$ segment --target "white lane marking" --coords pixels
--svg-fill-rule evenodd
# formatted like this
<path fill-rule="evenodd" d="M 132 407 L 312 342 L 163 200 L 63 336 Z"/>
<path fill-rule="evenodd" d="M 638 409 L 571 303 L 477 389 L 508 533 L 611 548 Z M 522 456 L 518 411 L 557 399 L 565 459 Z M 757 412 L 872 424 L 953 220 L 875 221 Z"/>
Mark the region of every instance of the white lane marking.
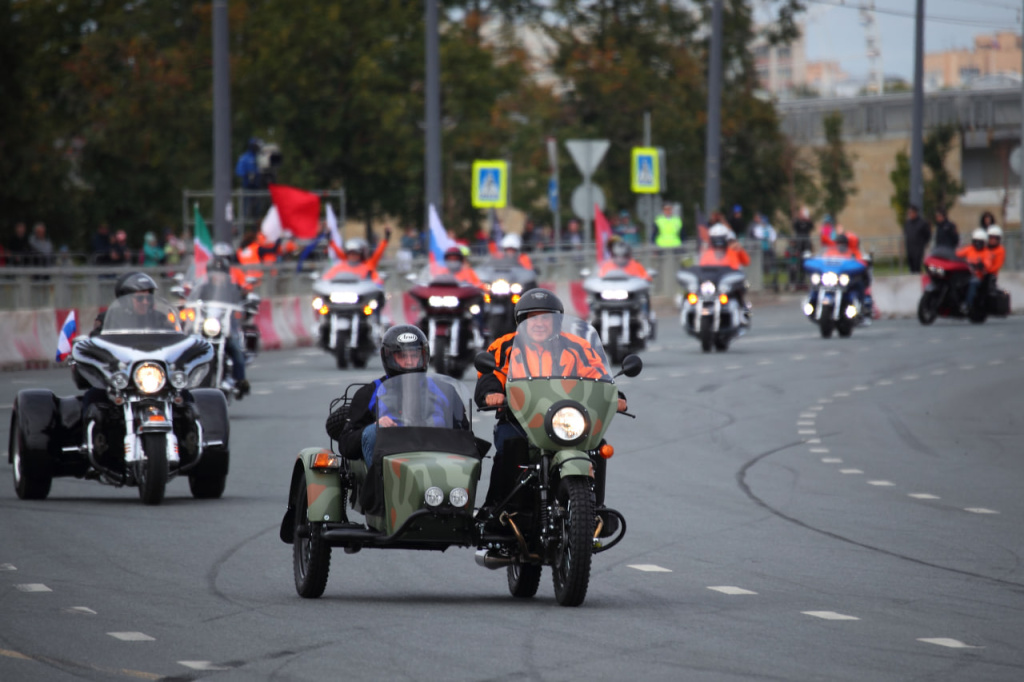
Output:
<path fill-rule="evenodd" d="M 8 563 L 3 563 L 5 564 L 0 564 L 0 571 L 17 571 L 16 567 L 12 564 Z"/>
<path fill-rule="evenodd" d="M 820 447 L 816 447 L 814 448 L 810 448 L 810 452 L 813 453 L 829 453 L 830 449 L 828 448 Z"/>
<path fill-rule="evenodd" d="M 735 586 L 709 586 L 707 589 L 730 595 L 755 595 L 758 593 Z"/>
<path fill-rule="evenodd" d="M 814 411 L 820 411 L 824 408 L 820 405 L 816 405 L 808 408 L 809 410 Z"/>
<path fill-rule="evenodd" d="M 97 612 L 87 607 L 81 606 L 72 607 L 65 609 L 65 612 L 74 614 L 97 615 Z"/>
<path fill-rule="evenodd" d="M 791 359 L 794 360 L 798 361 L 806 359 L 806 356 L 801 354 L 797 354 L 792 356 Z"/>
<path fill-rule="evenodd" d="M 932 370 L 931 375 L 936 376 L 941 376 L 947 373 L 947 370 L 943 369 Z"/>
<path fill-rule="evenodd" d="M 724 368 L 727 370 L 738 370 L 742 368 L 742 366 L 740 365 L 729 365 Z"/>
<path fill-rule="evenodd" d="M 993 366 L 1000 365 L 1004 363 L 1004 361 L 999 359 L 995 359 L 997 360 L 992 360 L 987 363 L 991 366 Z"/>
<path fill-rule="evenodd" d="M 296 358 L 285 361 L 285 365 L 291 366 L 308 364 L 307 360 L 303 358 Z"/>
<path fill-rule="evenodd" d="M 859 475 L 864 473 L 864 471 L 859 469 L 853 468 L 847 468 L 845 469 L 840 469 L 839 472 L 843 474 Z"/>
<path fill-rule="evenodd" d="M 857 617 L 848 615 L 832 611 L 803 611 L 802 614 L 811 616 L 827 620 L 845 621 L 856 620 L 861 620 Z"/>
<path fill-rule="evenodd" d="M 669 377 L 672 378 L 679 378 L 684 377 L 688 375 L 688 372 L 682 371 L 674 371 L 669 373 Z"/>
<path fill-rule="evenodd" d="M 698 374 L 704 375 L 712 373 L 713 370 L 709 369 L 703 369 L 698 371 Z"/>
<path fill-rule="evenodd" d="M 307 387 L 305 385 L 293 384 L 288 386 L 287 385 L 287 390 L 295 391 L 296 390 L 303 390 Z"/>
<path fill-rule="evenodd" d="M 813 421 L 797 421 L 796 424 L 798 427 L 801 426 L 815 426 L 815 422 Z"/>
<path fill-rule="evenodd" d="M 859 386 L 854 386 L 852 390 L 855 391 L 865 391 L 869 390 L 870 387 L 862 385 L 857 385 Z"/>
<path fill-rule="evenodd" d="M 999 514 L 998 511 L 986 508 L 976 507 L 972 507 L 970 508 L 965 508 L 964 510 L 971 513 L 980 514 Z"/>
<path fill-rule="evenodd" d="M 936 344 L 934 343 L 939 343 L 939 339 L 934 338 L 929 340 L 929 343 Z"/>
<path fill-rule="evenodd" d="M 917 641 L 932 644 L 949 648 L 983 648 L 966 644 L 958 640 L 950 638 L 918 638 Z"/>
<path fill-rule="evenodd" d="M 22 592 L 31 593 L 35 593 L 52 592 L 52 589 L 43 584 L 16 584 L 15 588 Z"/>
<path fill-rule="evenodd" d="M 6 410 L 13 409 L 13 403 L 11 404 L 0 404 L 0 410 Z"/>
<path fill-rule="evenodd" d="M 824 463 L 831 464 L 842 463 L 843 459 L 836 457 L 825 457 L 820 460 Z"/>
<path fill-rule="evenodd" d="M 833 400 L 829 398 L 822 398 L 818 400 L 819 403 L 824 404 L 828 404 L 833 402 Z"/>
<path fill-rule="evenodd" d="M 658 377 L 644 377 L 642 380 L 647 382 L 656 381 L 660 378 Z"/>
<path fill-rule="evenodd" d="M 834 397 L 847 397 L 851 396 L 849 392 L 835 392 L 837 393 L 833 393 Z"/>
<path fill-rule="evenodd" d="M 819 438 L 811 438 L 804 441 L 808 444 L 819 444 L 821 443 L 821 439 Z"/>
<path fill-rule="evenodd" d="M 901 378 L 902 380 L 909 381 L 918 380 L 919 376 L 914 374 L 910 374 L 902 377 Z"/>
<path fill-rule="evenodd" d="M 921 499 L 934 500 L 941 499 L 939 496 L 928 493 L 911 493 L 907 495 L 916 499 Z"/>
<path fill-rule="evenodd" d="M 757 364 L 761 366 L 765 366 L 774 364 L 774 361 L 770 360 L 760 360 Z"/>
<path fill-rule="evenodd" d="M 628 565 L 628 567 L 641 571 L 646 572 L 672 572 L 671 570 L 666 568 L 651 564 L 638 564 L 636 565 Z"/>
<path fill-rule="evenodd" d="M 886 480 L 870 480 L 866 482 L 870 485 L 884 487 L 894 486 L 895 484 L 893 482 Z"/>
<path fill-rule="evenodd" d="M 961 365 L 960 368 L 962 370 L 971 370 L 975 368 L 975 365 L 971 364 Z"/>
<path fill-rule="evenodd" d="M 178 661 L 179 664 L 190 669 L 202 671 L 223 671 L 230 670 L 233 668 L 216 665 L 210 661 Z"/>
<path fill-rule="evenodd" d="M 813 412 L 804 412 L 806 413 L 801 413 L 799 416 L 800 419 L 816 419 L 817 415 L 817 413 Z"/>
<path fill-rule="evenodd" d="M 816 434 L 816 430 L 812 429 L 801 429 L 799 430 L 798 431 L 798 435 L 814 435 Z"/>
<path fill-rule="evenodd" d="M 122 641 L 155 641 L 155 638 L 152 637 L 140 632 L 109 632 L 108 635 Z"/>
<path fill-rule="evenodd" d="M 831 351 L 826 351 L 823 355 L 826 357 L 834 356 L 838 356 L 840 354 L 839 351 L 833 350 L 829 350 Z"/>
<path fill-rule="evenodd" d="M 253 395 L 271 395 L 272 391 L 264 389 L 261 389 L 252 391 Z"/>
<path fill-rule="evenodd" d="M 882 379 L 877 382 L 877 385 L 882 386 L 886 386 L 891 385 L 894 383 L 890 380 L 886 379 Z"/>

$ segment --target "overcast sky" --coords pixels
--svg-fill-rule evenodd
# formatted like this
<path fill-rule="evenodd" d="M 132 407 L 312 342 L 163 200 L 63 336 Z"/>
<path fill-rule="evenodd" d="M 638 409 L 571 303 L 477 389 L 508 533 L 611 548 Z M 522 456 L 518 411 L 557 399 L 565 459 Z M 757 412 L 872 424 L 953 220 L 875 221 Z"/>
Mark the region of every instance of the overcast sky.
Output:
<path fill-rule="evenodd" d="M 999 29 L 1020 32 L 1020 14 L 1024 0 L 925 0 L 925 52 L 931 52 L 972 46 L 974 35 L 995 33 Z M 808 9 L 804 17 L 807 60 L 837 60 L 851 77 L 864 78 L 869 68 L 866 53 L 865 30 L 860 21 L 858 8 L 871 0 L 805 0 Z M 913 69 L 914 12 L 917 0 L 874 0 L 876 11 L 875 16 L 882 49 L 882 67 L 886 75 L 897 75 L 911 81 Z M 845 3 L 847 7 L 834 6 Z"/>

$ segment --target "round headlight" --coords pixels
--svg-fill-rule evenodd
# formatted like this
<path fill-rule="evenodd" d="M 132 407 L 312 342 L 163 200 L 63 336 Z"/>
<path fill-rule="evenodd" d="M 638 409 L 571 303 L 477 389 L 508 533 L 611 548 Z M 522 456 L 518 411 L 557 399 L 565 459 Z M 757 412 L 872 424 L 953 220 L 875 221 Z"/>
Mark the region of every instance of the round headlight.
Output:
<path fill-rule="evenodd" d="M 838 280 L 840 285 L 844 286 L 848 285 L 850 279 L 847 274 L 844 273 L 839 275 L 839 279 Z"/>
<path fill-rule="evenodd" d="M 833 272 L 827 272 L 821 275 L 821 283 L 826 286 L 835 286 L 839 280 L 837 274 Z"/>
<path fill-rule="evenodd" d="M 817 285 L 821 282 L 821 276 L 817 273 L 813 273 L 815 274 L 812 274 L 810 279 L 811 279 L 812 284 Z"/>
<path fill-rule="evenodd" d="M 498 295 L 506 295 L 510 293 L 510 285 L 508 281 L 502 279 L 498 279 L 493 282 L 491 286 L 491 293 Z"/>
<path fill-rule="evenodd" d="M 557 410 L 552 417 L 551 422 L 551 427 L 555 437 L 563 441 L 573 441 L 579 438 L 584 432 L 586 428 L 586 420 L 582 412 L 577 407 L 566 406 Z"/>
<path fill-rule="evenodd" d="M 427 505 L 431 507 L 438 507 L 444 500 L 444 494 L 441 488 L 436 486 L 431 486 L 425 491 L 424 500 Z"/>
<path fill-rule="evenodd" d="M 716 291 L 716 287 L 714 283 L 710 281 L 705 281 L 700 284 L 699 290 L 701 294 L 707 296 L 713 295 Z"/>
<path fill-rule="evenodd" d="M 456 487 L 451 490 L 449 496 L 449 500 L 452 506 L 458 508 L 463 508 L 468 504 L 469 498 L 468 490 L 460 487 Z"/>
<path fill-rule="evenodd" d="M 148 363 L 143 363 L 135 370 L 134 377 L 135 383 L 142 392 L 148 394 L 155 393 L 164 387 L 165 383 L 165 373 L 159 366 Z"/>
<path fill-rule="evenodd" d="M 188 382 L 188 377 L 186 373 L 180 370 L 172 373 L 170 379 L 171 385 L 176 389 L 184 388 Z"/>
<path fill-rule="evenodd" d="M 203 333 L 207 336 L 214 337 L 220 334 L 221 330 L 221 323 L 217 318 L 209 317 L 204 320 L 202 326 Z"/>
<path fill-rule="evenodd" d="M 123 372 L 117 372 L 111 376 L 111 384 L 118 390 L 123 390 L 129 385 L 129 376 Z"/>
<path fill-rule="evenodd" d="M 318 310 L 323 306 L 323 298 L 318 296 L 313 299 L 312 304 L 313 309 Z"/>
<path fill-rule="evenodd" d="M 510 289 L 513 294 L 521 294 L 523 289 L 522 285 L 518 283 L 512 283 Z"/>

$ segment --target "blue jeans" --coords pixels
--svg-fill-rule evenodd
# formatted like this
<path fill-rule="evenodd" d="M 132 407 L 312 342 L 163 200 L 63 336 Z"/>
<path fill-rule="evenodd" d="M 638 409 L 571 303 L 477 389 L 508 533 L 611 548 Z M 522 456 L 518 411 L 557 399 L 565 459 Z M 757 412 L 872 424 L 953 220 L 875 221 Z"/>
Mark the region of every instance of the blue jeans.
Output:
<path fill-rule="evenodd" d="M 377 432 L 377 424 L 375 423 L 365 427 L 361 436 L 361 445 L 363 458 L 368 468 L 372 465 L 373 457 L 375 448 Z"/>
<path fill-rule="evenodd" d="M 245 366 L 245 357 L 236 335 L 231 335 L 226 340 L 225 347 L 225 351 L 232 361 L 232 376 L 236 382 L 246 379 Z"/>
<path fill-rule="evenodd" d="M 971 308 L 982 280 L 976 277 L 972 277 L 970 281 L 969 281 L 966 298 L 966 307 Z"/>

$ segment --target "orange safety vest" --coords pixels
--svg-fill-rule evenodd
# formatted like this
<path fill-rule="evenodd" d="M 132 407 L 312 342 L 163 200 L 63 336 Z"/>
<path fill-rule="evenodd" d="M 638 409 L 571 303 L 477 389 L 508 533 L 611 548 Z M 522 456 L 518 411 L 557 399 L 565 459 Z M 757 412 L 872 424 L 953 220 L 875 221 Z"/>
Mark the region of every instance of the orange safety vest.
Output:
<path fill-rule="evenodd" d="M 599 276 L 602 277 L 612 271 L 620 270 L 628 275 L 645 279 L 651 282 L 651 278 L 645 267 L 635 259 L 631 259 L 625 266 L 618 266 L 613 260 L 606 260 L 602 262 L 599 271 Z"/>
<path fill-rule="evenodd" d="M 728 248 L 724 249 L 707 248 L 702 253 L 698 264 L 701 266 L 722 266 L 734 269 L 740 269 L 741 265 L 739 258 L 735 250 Z"/>
<path fill-rule="evenodd" d="M 330 280 L 342 273 L 350 273 L 355 274 L 361 279 L 369 279 L 378 284 L 382 284 L 377 270 L 377 266 L 389 242 L 385 239 L 380 241 L 374 253 L 366 260 L 354 266 L 349 264 L 343 251 L 332 241 L 328 242 L 331 249 L 341 260 L 330 268 L 320 279 Z"/>
<path fill-rule="evenodd" d="M 976 249 L 972 243 L 957 250 L 956 255 L 965 259 L 974 271 L 979 264 L 987 274 L 993 274 L 991 267 L 993 262 L 993 255 L 987 247 L 980 249 Z"/>
<path fill-rule="evenodd" d="M 263 274 L 262 269 L 259 268 L 261 261 L 259 254 L 258 242 L 254 241 L 247 246 L 237 251 L 238 262 L 245 267 L 247 274 L 257 278 L 261 278 Z"/>
<path fill-rule="evenodd" d="M 1005 263 L 1005 249 L 1001 244 L 994 248 L 988 248 L 991 254 L 990 258 L 989 271 L 991 275 L 996 275 Z"/>
<path fill-rule="evenodd" d="M 523 347 L 513 348 L 513 341 L 518 333 L 514 332 L 497 339 L 487 348 L 488 352 L 494 354 L 497 369 L 494 374 L 504 388 L 508 376 L 514 378 L 561 376 L 600 379 L 608 376 L 601 358 L 587 341 L 577 336 L 562 332 L 556 342 L 560 348 L 554 349 L 557 355 L 557 370 L 553 364 L 556 358 L 546 344 L 539 346 L 530 342 Z"/>

